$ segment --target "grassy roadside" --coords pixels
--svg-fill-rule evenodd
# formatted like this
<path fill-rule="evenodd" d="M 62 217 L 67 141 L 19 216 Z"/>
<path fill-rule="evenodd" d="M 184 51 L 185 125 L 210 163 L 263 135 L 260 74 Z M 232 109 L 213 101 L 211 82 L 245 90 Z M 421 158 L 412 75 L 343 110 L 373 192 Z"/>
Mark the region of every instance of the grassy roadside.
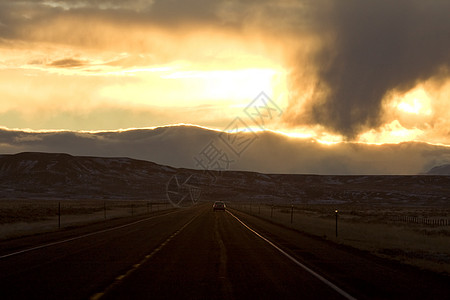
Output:
<path fill-rule="evenodd" d="M 383 207 L 340 205 L 300 205 L 296 206 L 249 203 L 229 203 L 229 207 L 270 221 L 288 227 L 341 244 L 367 251 L 378 256 L 395 260 L 439 273 L 450 274 L 450 226 L 443 226 L 403 222 L 404 216 L 425 216 L 429 218 L 441 218 L 449 216 L 449 212 L 442 208 L 406 207 Z M 336 237 L 336 208 L 338 212 L 338 234 Z"/>
<path fill-rule="evenodd" d="M 53 200 L 31 199 L 21 199 L 3 200 L 0 200 L 0 240 L 2 240 L 58 230 L 70 227 L 83 225 L 118 218 L 145 214 L 172 208 L 166 201 L 158 200 L 88 200 Z"/>

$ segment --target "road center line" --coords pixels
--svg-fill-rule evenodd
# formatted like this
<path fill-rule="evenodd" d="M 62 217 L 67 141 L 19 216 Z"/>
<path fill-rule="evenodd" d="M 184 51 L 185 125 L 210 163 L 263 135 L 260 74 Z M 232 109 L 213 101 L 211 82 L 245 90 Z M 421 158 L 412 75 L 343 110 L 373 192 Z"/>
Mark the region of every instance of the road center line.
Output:
<path fill-rule="evenodd" d="M 218 219 L 217 215 L 215 213 L 214 218 L 214 232 L 216 240 L 219 246 L 219 252 L 220 250 L 219 259 L 219 277 L 221 284 L 221 288 L 222 294 L 225 299 L 232 299 L 232 285 L 227 275 L 227 260 L 228 262 L 227 254 L 227 250 L 222 238 L 219 230 Z"/>
<path fill-rule="evenodd" d="M 292 256 L 280 248 L 272 242 L 258 233 L 247 225 L 232 213 L 228 210 L 226 211 L 246 228 L 260 238 L 269 244 L 293 262 L 315 277 L 334 290 L 347 299 L 352 300 L 357 300 L 355 298 L 334 284 L 325 278 L 308 267 L 300 262 Z"/>
<path fill-rule="evenodd" d="M 170 236 L 162 243 L 149 254 L 144 257 L 139 263 L 135 264 L 125 273 L 121 275 L 116 277 L 113 283 L 107 287 L 103 292 L 97 293 L 90 297 L 90 300 L 98 300 L 102 298 L 106 294 L 119 284 L 126 278 L 139 268 L 157 253 L 165 246 L 175 237 L 190 224 L 201 214 L 198 214 L 195 216 Z"/>
<path fill-rule="evenodd" d="M 99 234 L 120 229 L 124 228 L 144 222 L 153 219 L 160 217 L 166 216 L 175 213 L 179 212 L 177 211 L 173 212 L 171 212 L 164 214 L 147 218 L 130 223 L 123 225 L 90 233 L 83 235 L 63 240 L 42 245 L 22 250 L 0 256 L 0 259 L 2 259 L 10 257 L 28 252 L 57 245 L 69 242 L 80 239 Z"/>

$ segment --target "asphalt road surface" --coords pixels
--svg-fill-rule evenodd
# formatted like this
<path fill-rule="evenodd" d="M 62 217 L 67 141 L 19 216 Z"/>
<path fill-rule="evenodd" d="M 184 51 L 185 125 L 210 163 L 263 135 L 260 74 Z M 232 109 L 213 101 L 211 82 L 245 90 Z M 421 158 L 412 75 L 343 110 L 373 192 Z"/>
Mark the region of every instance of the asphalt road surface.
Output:
<path fill-rule="evenodd" d="M 340 246 L 287 229 L 233 210 L 225 212 L 213 212 L 210 203 L 184 209 L 138 217 L 110 221 L 69 230 L 0 242 L 0 299 L 450 299 L 450 279 L 446 276 L 427 272 L 374 257 L 366 253 Z"/>

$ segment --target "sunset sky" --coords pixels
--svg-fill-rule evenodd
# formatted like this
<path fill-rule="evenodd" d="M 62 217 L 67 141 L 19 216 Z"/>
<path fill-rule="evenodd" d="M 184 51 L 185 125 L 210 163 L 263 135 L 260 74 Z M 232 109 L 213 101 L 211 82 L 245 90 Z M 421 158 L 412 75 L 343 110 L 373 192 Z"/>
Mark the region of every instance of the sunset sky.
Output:
<path fill-rule="evenodd" d="M 266 124 L 265 128 L 295 137 L 314 139 L 327 143 L 346 141 L 369 143 L 396 143 L 406 141 L 419 141 L 450 146 L 450 0 L 396 0 L 342 1 L 320 0 L 241 1 L 227 0 L 91 0 L 37 0 L 5 1 L 0 2 L 0 127 L 11 129 L 90 131 L 143 128 L 183 123 L 224 130 L 236 117 L 245 117 L 242 110 L 264 91 L 283 113 Z"/>

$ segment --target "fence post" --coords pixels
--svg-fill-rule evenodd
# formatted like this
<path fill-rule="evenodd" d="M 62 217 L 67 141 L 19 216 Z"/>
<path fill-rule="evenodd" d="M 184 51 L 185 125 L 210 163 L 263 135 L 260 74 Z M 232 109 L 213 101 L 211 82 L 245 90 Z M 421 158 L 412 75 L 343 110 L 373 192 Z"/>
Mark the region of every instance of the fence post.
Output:
<path fill-rule="evenodd" d="M 290 222 L 292 225 L 293 221 L 293 213 L 294 207 L 292 203 L 291 205 L 291 218 Z"/>
<path fill-rule="evenodd" d="M 60 230 L 61 226 L 61 202 L 58 202 L 58 227 Z"/>

